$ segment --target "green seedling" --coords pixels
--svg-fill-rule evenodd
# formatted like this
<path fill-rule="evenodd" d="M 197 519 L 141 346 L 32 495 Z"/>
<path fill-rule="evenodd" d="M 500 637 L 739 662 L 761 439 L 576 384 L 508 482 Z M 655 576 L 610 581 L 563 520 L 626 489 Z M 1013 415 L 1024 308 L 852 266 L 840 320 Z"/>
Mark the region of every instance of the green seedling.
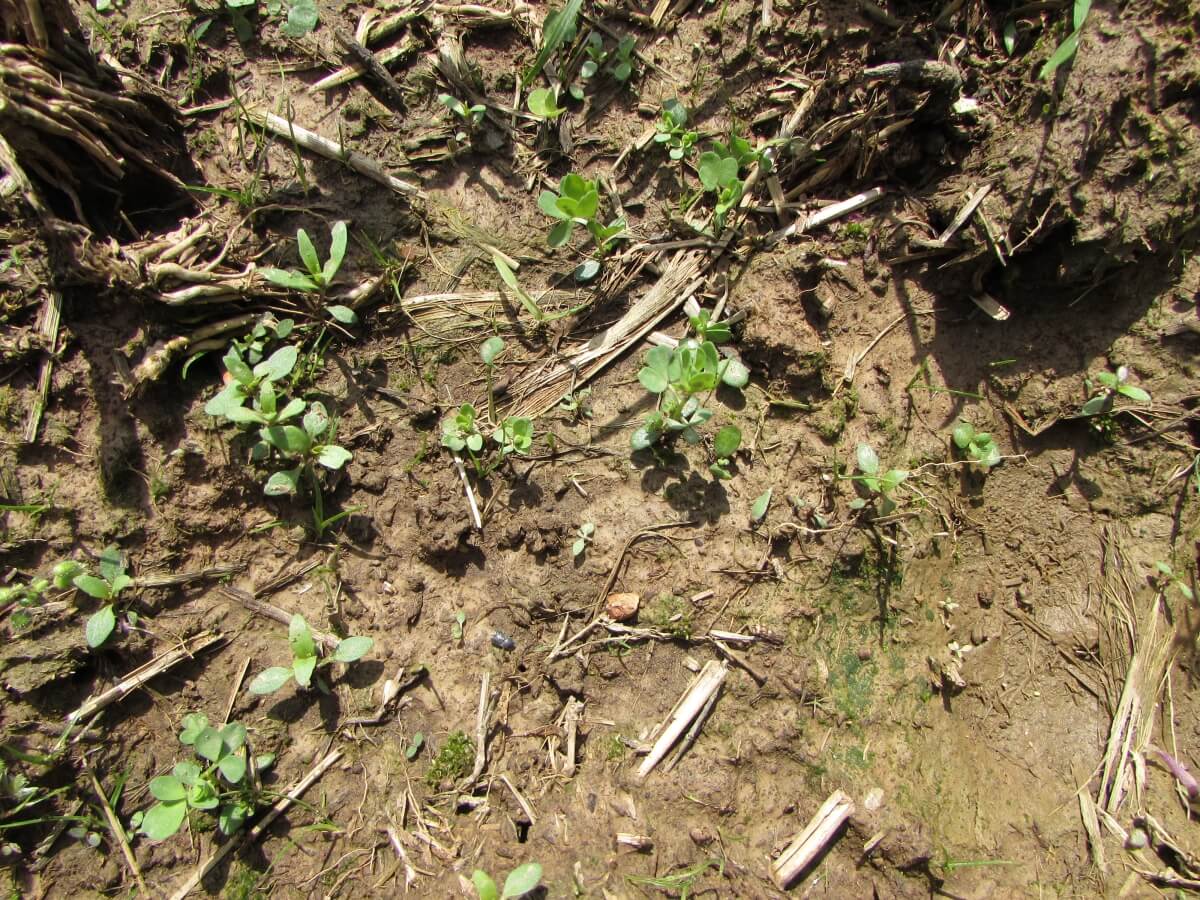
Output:
<path fill-rule="evenodd" d="M 1192 586 L 1185 581 L 1180 573 L 1176 573 L 1170 565 L 1163 561 L 1156 561 L 1155 566 L 1160 578 L 1160 588 L 1164 589 L 1172 585 L 1176 587 L 1190 605 L 1195 603 L 1197 595 L 1194 575 Z"/>
<path fill-rule="evenodd" d="M 729 425 L 720 429 L 714 438 L 713 449 L 715 460 L 709 467 L 711 474 L 719 480 L 727 480 L 732 478 L 730 467 L 733 456 L 739 448 L 742 440 L 742 433 L 737 426 Z"/>
<path fill-rule="evenodd" d="M 233 835 L 258 808 L 261 789 L 258 774 L 272 766 L 275 758 L 272 753 L 255 757 L 251 767 L 245 727 L 239 723 L 230 723 L 218 728 L 209 724 L 207 717 L 200 713 L 184 715 L 179 741 L 186 747 L 190 747 L 203 764 L 188 759 L 175 765 L 170 775 L 159 776 L 150 781 L 149 790 L 157 802 L 147 810 L 134 814 L 131 825 L 153 841 L 162 841 L 174 835 L 181 827 L 189 810 L 216 811 L 218 827 L 224 835 Z"/>
<path fill-rule="evenodd" d="M 476 129 L 482 122 L 485 112 L 485 106 L 481 104 L 468 105 L 462 101 L 448 94 L 443 93 L 438 96 L 438 102 L 452 113 L 456 118 L 458 126 L 454 139 L 458 144 L 467 144 Z"/>
<path fill-rule="evenodd" d="M 542 867 L 537 863 L 526 863 L 512 870 L 506 879 L 502 893 L 492 878 L 484 871 L 477 869 L 472 873 L 472 882 L 476 890 L 478 900 L 508 900 L 525 896 L 537 888 L 542 879 Z"/>
<path fill-rule="evenodd" d="M 582 5 L 582 0 L 567 0 L 563 8 L 549 12 L 544 21 L 542 31 L 542 44 L 532 66 L 523 74 L 521 85 L 522 89 L 527 88 L 543 69 L 550 58 L 560 47 L 574 40 L 577 32 L 577 21 Z"/>
<path fill-rule="evenodd" d="M 591 388 L 584 388 L 566 396 L 559 402 L 558 407 L 574 419 L 590 419 L 592 415 L 590 400 Z"/>
<path fill-rule="evenodd" d="M 233 339 L 231 346 L 236 348 L 249 366 L 256 366 L 266 358 L 266 351 L 270 345 L 286 340 L 292 333 L 296 323 L 290 318 L 279 320 L 271 313 L 267 313 L 256 323 L 250 333 L 239 339 Z"/>
<path fill-rule="evenodd" d="M 1143 389 L 1128 383 L 1129 371 L 1126 366 L 1119 366 L 1115 374 L 1107 371 L 1098 373 L 1095 379 L 1101 389 L 1082 406 L 1082 415 L 1087 416 L 1105 415 L 1112 412 L 1116 397 L 1120 395 L 1139 403 L 1151 403 L 1151 395 Z"/>
<path fill-rule="evenodd" d="M 114 545 L 105 549 L 99 556 L 99 575 L 82 572 L 73 576 L 70 581 L 74 587 L 90 596 L 103 602 L 103 606 L 88 619 L 85 628 L 85 638 L 88 646 L 94 648 L 101 646 L 111 635 L 116 625 L 116 602 L 121 592 L 133 584 L 133 579 L 126 573 L 124 561 L 120 550 Z M 62 572 L 74 571 L 77 565 L 68 562 Z M 136 614 L 127 612 L 131 624 L 136 624 Z M 56 584 L 60 581 L 56 573 Z"/>
<path fill-rule="evenodd" d="M 337 427 L 321 402 L 312 402 L 303 417 L 302 426 L 275 424 L 259 429 L 260 442 L 252 449 L 252 458 L 259 462 L 272 454 L 296 463 L 295 467 L 276 472 L 267 480 L 263 490 L 269 497 L 293 494 L 299 490 L 301 478 L 305 478 L 312 489 L 318 505 L 320 505 L 320 488 L 314 465 L 337 471 L 353 458 L 351 452 L 332 442 Z"/>
<path fill-rule="evenodd" d="M 286 345 L 252 367 L 243 358 L 237 343 L 230 346 L 223 360 L 227 375 L 225 388 L 205 404 L 204 410 L 209 415 L 227 420 L 241 427 L 251 427 L 283 424 L 304 412 L 306 405 L 303 400 L 293 399 L 282 403 L 276 384 L 292 374 L 299 356 L 299 349 L 294 345 Z"/>
<path fill-rule="evenodd" d="M 702 405 L 698 395 L 712 393 L 721 382 L 740 390 L 748 381 L 748 370 L 739 361 L 721 358 L 711 340 L 699 343 L 688 338 L 673 350 L 666 347 L 655 347 L 648 350 L 637 378 L 646 390 L 659 396 L 658 407 L 632 435 L 631 444 L 634 450 L 646 449 L 657 443 L 668 433 L 680 433 L 688 443 L 697 444 L 701 438 L 698 428 L 711 418 L 713 412 Z"/>
<path fill-rule="evenodd" d="M 502 459 L 508 457 L 512 454 L 526 455 L 532 447 L 533 433 L 532 420 L 522 417 L 508 417 L 494 430 L 492 438 L 498 445 Z"/>
<path fill-rule="evenodd" d="M 188 30 L 194 41 L 200 41 L 218 16 L 222 15 L 227 18 L 238 41 L 243 44 L 249 42 L 254 36 L 254 26 L 249 17 L 255 12 L 256 0 L 225 0 L 214 9 L 210 7 L 205 9 L 196 3 L 189 4 L 193 12 L 209 16 L 195 20 L 195 24 Z M 111 0 L 97 0 L 97 11 L 113 8 Z"/>
<path fill-rule="evenodd" d="M 313 244 L 303 227 L 297 231 L 297 248 L 308 274 L 293 270 L 285 270 L 267 267 L 260 270 L 261 274 L 271 282 L 284 288 L 322 294 L 331 284 L 342 264 L 347 246 L 347 227 L 345 221 L 338 221 L 331 228 L 330 254 L 323 265 Z M 331 314 L 335 307 L 330 307 Z"/>
<path fill-rule="evenodd" d="M 636 38 L 629 36 L 622 39 L 614 50 L 605 52 L 602 39 L 598 32 L 591 32 L 582 49 L 586 57 L 579 70 L 579 76 L 585 83 L 590 81 L 607 65 L 607 70 L 618 83 L 625 84 L 633 74 L 633 57 L 636 46 Z M 584 85 L 572 84 L 569 91 L 576 100 L 582 100 L 584 96 Z"/>
<path fill-rule="evenodd" d="M 711 320 L 712 312 L 701 308 L 694 298 L 689 298 L 684 305 L 684 312 L 688 317 L 689 325 L 700 342 L 708 341 L 718 345 L 726 343 L 732 340 L 732 333 L 728 324 L 724 322 L 715 322 Z"/>
<path fill-rule="evenodd" d="M 466 614 L 462 611 L 458 611 L 455 615 L 454 620 L 451 626 L 451 635 L 453 640 L 458 643 L 462 642 L 464 635 L 464 628 L 466 620 Z"/>
<path fill-rule="evenodd" d="M 769 488 L 755 500 L 751 508 L 750 520 L 752 525 L 756 525 L 761 522 L 765 517 L 770 505 L 773 493 L 773 488 Z"/>
<path fill-rule="evenodd" d="M 739 176 L 739 164 L 736 156 L 724 155 L 714 150 L 709 150 L 701 154 L 698 165 L 698 173 L 704 189 L 716 195 L 716 203 L 714 217 L 714 224 L 717 231 L 723 229 L 728 213 L 740 202 L 745 186 Z"/>
<path fill-rule="evenodd" d="M 596 218 L 599 208 L 599 196 L 596 181 L 571 173 L 561 179 L 558 194 L 545 189 L 538 197 L 539 208 L 547 215 L 559 220 L 548 235 L 547 243 L 552 248 L 558 248 L 568 241 L 575 226 L 580 225 L 585 227 L 594 240 L 601 255 L 605 254 L 614 242 L 625 236 L 626 220 L 620 216 L 605 226 Z"/>
<path fill-rule="evenodd" d="M 32 622 L 31 609 L 42 606 L 47 592 L 51 586 L 51 580 L 44 577 L 35 577 L 26 583 L 14 583 L 0 588 L 0 610 L 15 606 L 10 616 L 10 621 L 16 630 L 26 629 Z M 66 583 L 60 586 L 55 578 L 55 585 L 64 589 L 71 588 L 72 575 L 66 578 Z M 68 564 L 75 567 L 74 572 L 82 572 L 83 568 L 74 563 Z M 60 562 L 59 566 L 68 565 Z"/>
<path fill-rule="evenodd" d="M 871 495 L 880 497 L 879 514 L 886 516 L 897 507 L 891 494 L 908 478 L 908 471 L 893 469 L 883 472 L 878 456 L 873 448 L 865 443 L 859 443 L 856 449 L 856 461 L 859 475 L 848 477 L 865 488 Z M 851 509 L 858 510 L 864 509 L 868 504 L 868 500 L 858 496 L 849 504 Z"/>
<path fill-rule="evenodd" d="M 713 858 L 682 869 L 672 874 L 656 877 L 627 875 L 625 879 L 632 884 L 657 888 L 673 895 L 677 894 L 680 900 L 687 900 L 691 897 L 695 884 L 710 868 L 716 869 L 718 878 L 723 875 L 724 861 Z"/>
<path fill-rule="evenodd" d="M 588 303 L 584 303 L 572 308 L 552 314 L 544 313 L 538 303 L 520 284 L 513 270 L 501 255 L 493 252 L 492 261 L 502 281 L 517 298 L 526 311 L 532 316 L 539 325 L 548 323 L 572 315 L 587 307 Z"/>
<path fill-rule="evenodd" d="M 497 356 L 504 351 L 505 344 L 503 339 L 497 336 L 492 336 L 484 341 L 480 347 L 480 354 L 485 366 L 487 383 L 489 418 L 495 420 L 495 410 L 493 389 L 495 361 Z"/>
<path fill-rule="evenodd" d="M 594 539 L 595 527 L 593 523 L 588 522 L 583 524 L 578 528 L 576 539 L 572 546 L 572 554 L 573 558 L 577 558 L 581 556 Z"/>
<path fill-rule="evenodd" d="M 443 419 L 441 445 L 458 454 L 466 450 L 473 458 L 483 449 L 483 436 L 478 429 L 476 409 L 471 403 L 464 403 L 453 416 Z"/>
<path fill-rule="evenodd" d="M 550 121 L 557 119 L 566 109 L 557 105 L 557 91 L 550 89 L 538 89 L 531 92 L 527 99 L 527 107 L 534 116 L 540 119 Z"/>
<path fill-rule="evenodd" d="M 20 844 L 9 838 L 22 830 L 44 825 L 62 829 L 75 822 L 65 833 L 94 849 L 100 845 L 100 838 L 94 829 L 91 817 L 84 815 L 57 815 L 46 805 L 70 789 L 70 785 L 50 789 L 30 779 L 3 757 L 10 756 L 19 761 L 44 766 L 54 765 L 58 760 L 52 757 L 27 752 L 4 742 L 0 747 L 4 755 L 0 757 L 0 861 L 7 864 L 16 861 L 26 852 Z M 14 891 L 13 897 L 20 894 Z"/>
<path fill-rule="evenodd" d="M 419 754 L 424 744 L 424 733 L 419 731 L 414 733 L 408 745 L 405 750 L 405 757 L 407 761 L 414 761 Z"/>
<path fill-rule="evenodd" d="M 315 0 L 285 0 L 268 0 L 267 5 L 268 14 L 279 15 L 286 5 L 287 13 L 286 20 L 281 27 L 281 31 L 288 37 L 299 39 L 312 32 L 316 27 L 319 21 L 319 15 Z"/>
<path fill-rule="evenodd" d="M 1043 66 L 1038 77 L 1043 80 L 1048 80 L 1053 77 L 1058 68 L 1070 61 L 1077 53 L 1082 34 L 1082 30 L 1090 11 L 1092 0 L 1074 0 L 1072 15 L 1072 31 L 1063 41 Z"/>
<path fill-rule="evenodd" d="M 664 102 L 656 127 L 655 142 L 666 145 L 669 150 L 669 155 L 672 160 L 682 160 L 691 155 L 699 138 L 698 133 L 687 129 L 688 119 L 688 110 L 676 99 L 671 99 Z"/>
<path fill-rule="evenodd" d="M 253 694 L 273 693 L 293 678 L 300 687 L 309 688 L 316 670 L 334 663 L 347 664 L 358 660 L 373 647 L 373 639 L 366 637 L 350 637 L 340 640 L 332 654 L 324 659 L 319 658 L 316 643 L 305 619 L 299 614 L 294 614 L 289 625 L 289 643 L 293 657 L 291 667 L 276 666 L 268 668 L 259 674 L 248 687 Z M 318 677 L 318 687 L 325 688 Z"/>
<path fill-rule="evenodd" d="M 961 422 L 953 429 L 952 438 L 954 444 L 973 465 L 985 472 L 1001 462 L 1001 455 L 990 433 L 977 431 L 971 423 Z"/>

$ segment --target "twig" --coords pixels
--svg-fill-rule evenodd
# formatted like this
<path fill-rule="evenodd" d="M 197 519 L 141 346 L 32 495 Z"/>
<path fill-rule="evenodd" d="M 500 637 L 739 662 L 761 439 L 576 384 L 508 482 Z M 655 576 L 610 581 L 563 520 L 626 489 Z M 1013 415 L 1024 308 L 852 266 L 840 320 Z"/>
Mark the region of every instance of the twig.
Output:
<path fill-rule="evenodd" d="M 417 873 L 409 861 L 408 855 L 402 843 L 396 830 L 390 826 L 385 829 L 392 846 L 400 860 L 405 872 L 405 890 L 407 891 L 416 880 Z"/>
<path fill-rule="evenodd" d="M 52 289 L 48 290 L 40 314 L 38 328 L 44 344 L 46 355 L 41 364 L 36 392 L 22 436 L 26 443 L 33 443 L 36 439 L 42 416 L 48 402 L 63 301 L 60 293 Z"/>
<path fill-rule="evenodd" d="M 703 712 L 709 701 L 719 690 L 728 672 L 728 665 L 710 659 L 692 682 L 661 726 L 659 732 L 650 752 L 635 774 L 638 781 L 644 780 L 665 756 L 693 720 Z"/>
<path fill-rule="evenodd" d="M 415 185 L 387 174 L 380 162 L 336 143 L 304 128 L 287 119 L 265 112 L 249 112 L 245 114 L 250 121 L 277 136 L 294 141 L 296 145 L 331 160 L 343 162 L 352 170 L 397 192 L 407 196 L 424 199 L 424 192 Z"/>
<path fill-rule="evenodd" d="M 225 639 L 223 634 L 214 632 L 205 632 L 184 642 L 183 646 L 177 647 L 153 659 L 130 673 L 116 685 L 88 699 L 67 717 L 69 735 L 71 729 L 95 715 L 105 708 L 143 685 L 158 675 L 186 659 L 190 659 L 197 653 Z"/>
<path fill-rule="evenodd" d="M 877 187 L 856 195 L 838 203 L 832 204 L 793 224 L 770 234 L 765 243 L 769 247 L 782 240 L 811 230 L 849 214 L 874 202 L 884 196 L 884 189 Z"/>
<path fill-rule="evenodd" d="M 222 845 L 204 862 L 172 896 L 170 900 L 183 900 L 227 855 L 244 845 L 250 845 L 257 841 L 276 819 L 285 812 L 297 798 L 323 776 L 325 772 L 341 758 L 343 752 L 339 749 L 330 752 L 299 782 L 283 797 L 278 800 L 257 824 L 239 837 L 235 836 Z"/>
<path fill-rule="evenodd" d="M 481 683 L 476 728 L 476 754 L 473 769 L 467 784 L 474 785 L 482 774 L 486 765 L 487 757 L 487 736 L 490 719 L 498 696 L 491 691 L 491 674 L 485 671 L 481 676 Z"/>
<path fill-rule="evenodd" d="M 513 784 L 506 774 L 501 774 L 500 779 L 510 791 L 525 814 L 528 820 L 531 825 L 536 824 L 537 818 L 530 804 L 526 799 Z"/>
<path fill-rule="evenodd" d="M 772 879 L 781 890 L 786 890 L 800 875 L 826 848 L 834 839 L 842 826 L 854 810 L 854 805 L 850 798 L 840 790 L 836 790 L 825 802 L 803 831 L 798 835 L 771 866 Z"/>
<path fill-rule="evenodd" d="M 140 589 L 152 589 L 184 585 L 199 580 L 210 580 L 222 578 L 242 571 L 245 566 L 235 565 L 212 567 L 194 572 L 186 573 L 164 574 L 137 576 L 134 580 L 134 586 Z"/>
<path fill-rule="evenodd" d="M 474 493 L 469 481 L 460 457 L 456 454 L 452 454 L 452 458 L 461 481 L 463 485 L 469 506 L 473 525 L 477 531 L 482 532 L 482 522 L 480 513 Z"/>
<path fill-rule="evenodd" d="M 120 847 L 127 864 L 138 885 L 142 895 L 148 897 L 152 896 L 145 882 L 139 866 L 126 838 L 124 829 L 116 817 L 111 807 L 100 783 L 90 765 L 85 763 L 87 772 L 94 791 L 98 799 L 106 820 L 112 838 Z"/>
<path fill-rule="evenodd" d="M 292 614 L 272 604 L 257 599 L 242 589 L 227 585 L 220 588 L 220 592 L 225 596 L 241 604 L 254 613 L 274 620 L 285 625 L 290 625 Z M 327 649 L 332 650 L 336 648 L 339 642 L 337 638 L 325 632 L 310 628 L 314 639 Z"/>
<path fill-rule="evenodd" d="M 565 718 L 564 724 L 566 733 L 566 757 L 562 772 L 568 777 L 573 777 L 576 770 L 576 751 L 578 727 L 579 720 L 582 713 L 583 703 L 571 696 L 566 703 Z"/>
<path fill-rule="evenodd" d="M 247 657 L 232 684 L 230 693 L 222 721 L 224 723 L 228 723 L 234 707 L 238 693 L 244 680 L 251 663 L 251 658 Z"/>

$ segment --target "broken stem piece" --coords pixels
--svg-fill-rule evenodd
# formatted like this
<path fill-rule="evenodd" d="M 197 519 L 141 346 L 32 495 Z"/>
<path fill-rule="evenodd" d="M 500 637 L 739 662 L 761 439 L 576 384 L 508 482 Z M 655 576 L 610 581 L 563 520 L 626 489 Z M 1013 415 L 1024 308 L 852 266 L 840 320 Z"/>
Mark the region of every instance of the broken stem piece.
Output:
<path fill-rule="evenodd" d="M 817 813 L 771 866 L 772 879 L 781 890 L 786 890 L 827 848 L 833 842 L 842 826 L 854 811 L 854 803 L 843 791 L 837 789 L 825 802 Z"/>
<path fill-rule="evenodd" d="M 659 763 L 692 722 L 703 712 L 709 701 L 719 690 L 728 672 L 728 665 L 711 659 L 691 683 L 659 730 L 659 735 L 636 774 L 638 781 L 644 780 Z"/>
<path fill-rule="evenodd" d="M 469 506 L 473 525 L 476 530 L 482 532 L 482 522 L 480 513 L 474 493 L 460 458 L 455 453 L 452 457 L 465 492 Z"/>

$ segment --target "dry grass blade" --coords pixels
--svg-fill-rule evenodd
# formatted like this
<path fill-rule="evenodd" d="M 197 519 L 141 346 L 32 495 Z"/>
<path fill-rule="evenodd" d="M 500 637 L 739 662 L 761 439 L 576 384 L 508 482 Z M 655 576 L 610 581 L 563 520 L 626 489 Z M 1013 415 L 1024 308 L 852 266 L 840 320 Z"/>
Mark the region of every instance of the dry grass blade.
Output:
<path fill-rule="evenodd" d="M 1133 576 L 1121 538 L 1112 527 L 1105 532 L 1102 547 L 1102 577 L 1104 633 L 1102 643 L 1110 701 L 1115 697 L 1096 805 L 1115 818 L 1131 791 L 1142 794 L 1145 770 L 1141 760 L 1152 738 L 1153 722 L 1176 651 L 1173 631 L 1167 621 L 1161 595 L 1143 593 L 1141 597 L 1133 588 Z"/>

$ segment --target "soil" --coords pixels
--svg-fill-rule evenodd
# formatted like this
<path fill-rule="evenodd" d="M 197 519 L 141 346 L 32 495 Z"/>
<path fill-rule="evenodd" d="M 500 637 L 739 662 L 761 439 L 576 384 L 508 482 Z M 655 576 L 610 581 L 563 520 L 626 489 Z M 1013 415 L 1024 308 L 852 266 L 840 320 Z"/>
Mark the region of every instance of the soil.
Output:
<path fill-rule="evenodd" d="M 640 43 L 635 79 L 625 88 L 604 75 L 554 128 L 498 114 L 457 154 L 434 58 L 457 38 L 482 95 L 505 107 L 538 46 L 524 15 L 497 24 L 435 5 L 383 45 L 414 47 L 392 70 L 406 102 L 364 79 L 319 95 L 307 88 L 345 61 L 333 27 L 352 33 L 360 8 L 321 3 L 318 29 L 294 39 L 261 7 L 241 43 L 228 16 L 135 0 L 106 14 L 82 13 L 92 47 L 161 88 L 178 108 L 197 179 L 225 193 L 196 194 L 215 235 L 238 234 L 231 263 L 296 267 L 295 229 L 304 226 L 324 253 L 331 222 L 347 220 L 353 237 L 340 284 L 388 275 L 353 326 L 325 328 L 319 308 L 241 297 L 221 310 L 296 315 L 318 362 L 304 396 L 325 401 L 354 460 L 325 479 L 326 508 L 348 514 L 317 536 L 305 501 L 263 496 L 264 476 L 203 407 L 221 384 L 220 347 L 129 390 L 127 374 L 162 342 L 221 316 L 202 306 L 167 308 L 144 278 L 134 285 L 64 270 L 29 217 L 1 222 L 3 577 L 19 583 L 68 556 L 87 561 L 115 543 L 138 578 L 232 567 L 234 574 L 135 592 L 136 625 L 89 651 L 82 624 L 97 605 L 79 592 L 54 598 L 20 629 L 8 609 L 0 658 L 0 727 L 10 768 L 61 792 L 45 808 L 83 817 L 100 845 L 68 835 L 37 851 L 51 825 L 5 830 L 12 896 L 119 896 L 137 888 L 85 775 L 84 761 L 110 793 L 122 824 L 152 803 L 147 784 L 189 754 L 176 737 L 188 712 L 245 723 L 254 752 L 278 755 L 265 786 L 281 792 L 337 747 L 344 754 L 287 813 L 203 880 L 219 896 L 395 896 L 407 889 L 387 828 L 408 848 L 414 896 L 471 896 L 470 873 L 541 863 L 545 896 L 1088 897 L 1195 889 L 1200 838 L 1174 778 L 1146 750 L 1139 794 L 1114 817 L 1125 830 L 1152 813 L 1179 852 L 1138 857 L 1105 831 L 1103 867 L 1078 798 L 1095 796 L 1124 670 L 1109 646 L 1103 547 L 1120 542 L 1129 589 L 1139 603 L 1159 603 L 1180 628 L 1150 740 L 1195 772 L 1200 762 L 1190 609 L 1180 588 L 1155 578 L 1161 560 L 1194 585 L 1200 534 L 1200 266 L 1195 257 L 1200 130 L 1195 3 L 1094 3 L 1074 60 L 1047 80 L 1038 71 L 1067 33 L 1068 4 L 1024 4 L 1006 52 L 1009 4 L 777 3 L 767 28 L 758 3 L 679 4 L 654 31 L 645 8 L 597 4 L 588 15 Z M 545 365 L 568 356 L 617 320 L 671 259 L 647 245 L 694 238 L 678 202 L 698 180 L 654 143 L 612 164 L 653 122 L 663 100 L 679 96 L 702 133 L 771 139 L 807 90 L 816 96 L 780 179 L 807 207 L 777 215 L 760 189 L 741 235 L 695 293 L 704 307 L 723 300 L 751 385 L 716 391 L 707 443 L 631 453 L 630 437 L 653 403 L 637 379 L 644 342 L 535 421 L 534 448 L 472 482 L 484 523 L 477 531 L 439 423 L 464 401 L 488 408 L 479 342 L 497 332 L 508 342 L 495 372 L 503 410 Z M 570 280 L 587 241 L 551 254 L 536 194 L 570 170 L 610 179 L 633 236 L 607 263 L 600 290 Z M 374 638 L 363 661 L 329 668 L 330 690 L 247 691 L 260 670 L 288 661 L 287 626 L 245 607 L 249 593 L 330 633 Z M 706 637 L 711 629 L 744 633 L 718 699 L 688 752 L 639 781 L 640 752 L 705 662 L 725 659 Z M 421 186 L 425 201 L 404 198 L 340 165 L 246 131 L 238 108 L 282 110 Z M 49 753 L 65 715 L 145 662 L 210 628 L 226 637 L 109 706 L 86 737 L 45 767 L 11 753 Z M 518 259 L 522 286 L 558 286 L 547 308 L 591 307 L 540 327 L 507 295 L 478 315 L 448 299 L 438 321 L 404 311 L 406 298 L 498 289 L 483 241 Z M 152 896 L 169 896 L 222 839 L 203 814 L 162 843 L 133 835 L 132 851 Z M 837 789 L 852 798 L 855 812 L 800 882 L 783 892 L 771 879 L 771 862 Z M 33 329 L 49 284 L 63 291 L 62 333 L 37 441 L 21 439 L 44 354 Z M 926 84 L 872 79 L 871 65 L 935 59 L 955 68 L 975 112 L 948 111 Z M 638 593 L 637 634 L 556 654 L 613 591 Z M 498 691 L 482 774 L 430 772 L 459 731 L 476 742 L 481 675 Z M 907 475 L 887 516 L 860 508 L 855 449 L 864 442 Z M 1080 415 L 1101 374 L 1123 365 L 1152 399 L 1098 418 Z M 877 186 L 883 198 L 823 227 L 772 245 L 764 238 L 788 219 Z M 950 436 L 960 420 L 992 434 L 1004 461 L 985 473 L 966 465 Z M 182 218 L 153 226 L 97 222 L 94 252 L 167 234 Z M 712 476 L 711 426 L 732 424 L 745 436 L 728 481 Z M 982 185 L 991 189 L 943 250 L 930 245 Z M 378 711 L 385 680 L 398 676 L 404 689 L 379 724 L 351 724 Z M 564 711 L 581 703 L 575 766 L 566 765 Z M 681 338 L 688 324 L 678 311 L 657 327 Z M 583 523 L 596 527 L 584 553 L 571 551 Z M 999 321 L 974 302 L 985 297 L 1008 310 Z M 618 833 L 644 836 L 642 850 L 616 843 Z M 770 505 L 760 522 L 750 508 L 769 489 Z"/>

